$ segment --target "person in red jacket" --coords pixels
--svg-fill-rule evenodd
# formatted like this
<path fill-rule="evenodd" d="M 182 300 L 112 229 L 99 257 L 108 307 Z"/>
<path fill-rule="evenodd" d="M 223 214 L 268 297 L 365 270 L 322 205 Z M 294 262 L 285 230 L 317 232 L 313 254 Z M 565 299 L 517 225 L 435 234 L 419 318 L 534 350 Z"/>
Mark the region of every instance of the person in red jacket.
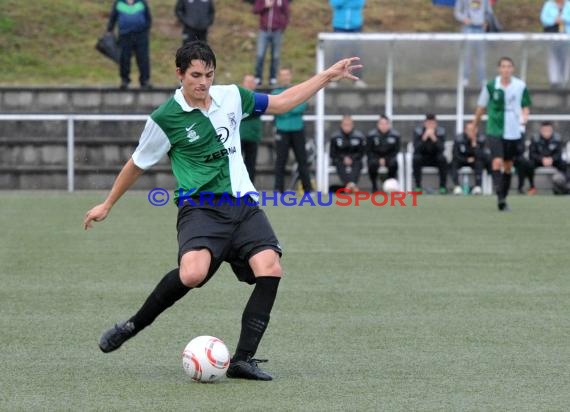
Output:
<path fill-rule="evenodd" d="M 269 81 L 269 85 L 274 87 L 277 83 L 276 76 L 278 71 L 283 34 L 288 24 L 290 15 L 289 8 L 289 0 L 256 0 L 252 11 L 259 16 L 259 30 L 257 38 L 257 45 L 255 71 L 255 75 L 257 86 L 263 85 L 263 71 L 265 55 L 268 47 L 271 43 Z"/>

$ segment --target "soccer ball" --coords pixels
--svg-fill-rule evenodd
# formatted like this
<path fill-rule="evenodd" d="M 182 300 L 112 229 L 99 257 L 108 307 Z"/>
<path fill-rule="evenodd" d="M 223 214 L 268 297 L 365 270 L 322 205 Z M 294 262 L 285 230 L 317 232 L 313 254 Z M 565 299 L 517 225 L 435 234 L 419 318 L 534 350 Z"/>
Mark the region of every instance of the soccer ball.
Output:
<path fill-rule="evenodd" d="M 200 336 L 191 340 L 186 346 L 183 352 L 182 359 L 182 364 L 185 371 L 194 381 L 207 383 L 216 381 L 225 375 L 229 365 L 230 359 L 229 351 L 223 341 L 215 337 L 209 336 Z"/>
<path fill-rule="evenodd" d="M 400 190 L 400 188 L 399 184 L 397 180 L 393 178 L 388 178 L 390 179 L 386 179 L 383 183 L 383 191 L 386 192 L 390 193 L 391 192 L 395 192 Z"/>

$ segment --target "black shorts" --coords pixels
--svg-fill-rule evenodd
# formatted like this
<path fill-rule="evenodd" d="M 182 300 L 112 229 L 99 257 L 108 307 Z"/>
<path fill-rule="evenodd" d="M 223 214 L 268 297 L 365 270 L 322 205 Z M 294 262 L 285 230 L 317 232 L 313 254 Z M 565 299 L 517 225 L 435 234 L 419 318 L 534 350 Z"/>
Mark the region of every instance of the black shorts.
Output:
<path fill-rule="evenodd" d="M 231 266 L 233 271 L 239 280 L 251 284 L 255 283 L 255 277 L 248 261 L 250 257 L 261 251 L 269 249 L 274 250 L 281 256 L 282 251 L 277 238 L 264 212 L 256 205 L 235 199 L 234 205 L 224 201 L 218 204 L 216 197 L 211 204 L 196 201 L 194 205 L 187 203 L 179 207 L 177 224 L 179 248 L 178 263 L 186 252 L 207 248 L 210 252 L 212 259 L 207 276 L 200 286 L 206 283 L 218 269 L 222 262 L 227 261 Z"/>
<path fill-rule="evenodd" d="M 508 140 L 504 139 L 501 137 L 489 136 L 487 140 L 488 141 L 492 159 L 493 158 L 500 158 L 507 161 L 511 161 L 517 158 L 520 154 L 520 148 L 522 139 Z"/>

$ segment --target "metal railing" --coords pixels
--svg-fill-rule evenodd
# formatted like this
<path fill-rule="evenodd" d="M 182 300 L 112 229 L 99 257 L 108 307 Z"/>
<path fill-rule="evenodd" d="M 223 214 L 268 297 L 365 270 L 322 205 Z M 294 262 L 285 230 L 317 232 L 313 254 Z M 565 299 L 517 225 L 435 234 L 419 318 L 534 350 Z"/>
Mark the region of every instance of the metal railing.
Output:
<path fill-rule="evenodd" d="M 104 115 L 100 114 L 0 114 L 0 121 L 65 121 L 67 125 L 67 188 L 68 192 L 73 192 L 75 188 L 75 121 L 95 120 L 112 121 L 146 121 L 149 115 L 112 115 L 108 114 Z"/>
<path fill-rule="evenodd" d="M 75 121 L 146 121 L 149 115 L 107 114 L 0 114 L 0 121 L 62 121 L 66 122 L 67 172 L 67 188 L 68 192 L 74 192 L 75 186 Z M 331 122 L 339 122 L 342 118 L 342 114 L 331 114 L 320 117 L 315 115 L 306 115 L 303 117 L 305 121 L 318 123 Z M 565 121 L 570 122 L 570 114 L 556 114 L 552 115 L 530 115 L 530 121 Z M 395 122 L 402 121 L 421 121 L 425 119 L 425 114 L 416 114 L 412 115 L 393 115 L 391 119 Z M 353 115 L 354 121 L 376 121 L 379 117 L 376 115 Z M 454 121 L 458 117 L 455 115 L 438 115 L 438 119 L 445 121 Z M 328 167 L 323 184 L 327 187 L 319 186 L 319 190 L 328 191 Z M 263 121 L 269 122 L 273 120 L 273 116 L 265 115 L 261 117 Z M 470 119 L 474 116 L 464 116 L 463 119 Z M 317 151 L 317 159 L 319 154 Z"/>

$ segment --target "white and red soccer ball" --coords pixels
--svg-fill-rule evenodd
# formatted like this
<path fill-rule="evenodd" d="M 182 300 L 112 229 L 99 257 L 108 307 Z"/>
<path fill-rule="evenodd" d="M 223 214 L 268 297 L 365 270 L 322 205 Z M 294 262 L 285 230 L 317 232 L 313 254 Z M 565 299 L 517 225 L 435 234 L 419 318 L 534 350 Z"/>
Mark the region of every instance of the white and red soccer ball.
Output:
<path fill-rule="evenodd" d="M 183 368 L 192 380 L 205 383 L 214 382 L 224 376 L 228 368 L 230 360 L 230 355 L 226 346 L 222 340 L 212 336 L 200 336 L 191 340 L 186 346 L 183 352 L 182 359 Z"/>

